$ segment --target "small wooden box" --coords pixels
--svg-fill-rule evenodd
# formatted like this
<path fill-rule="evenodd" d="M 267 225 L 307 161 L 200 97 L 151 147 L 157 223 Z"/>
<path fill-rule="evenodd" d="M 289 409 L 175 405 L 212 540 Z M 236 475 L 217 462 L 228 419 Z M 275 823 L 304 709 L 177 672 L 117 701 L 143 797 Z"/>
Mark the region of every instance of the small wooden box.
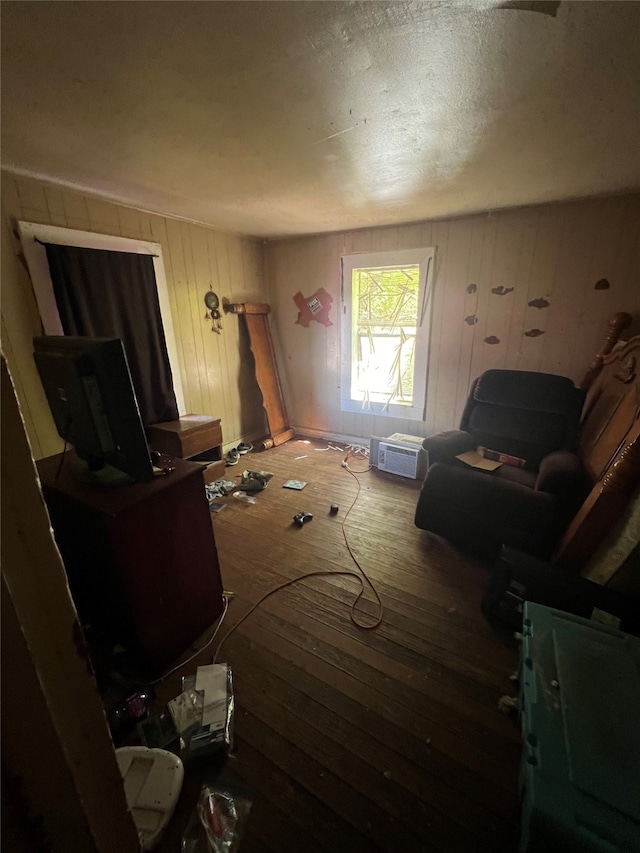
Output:
<path fill-rule="evenodd" d="M 217 459 L 222 459 L 222 429 L 220 425 L 220 418 L 211 418 L 206 415 L 184 415 L 176 421 L 169 421 L 149 427 L 149 443 L 153 449 L 171 456 L 175 456 L 181 459 L 189 459 L 197 454 L 217 447 L 221 451 Z"/>
<path fill-rule="evenodd" d="M 222 433 L 220 420 L 202 415 L 190 414 L 182 417 L 178 420 L 156 424 L 149 428 L 149 443 L 151 448 L 172 457 L 183 458 L 202 463 L 204 467 L 203 474 L 205 483 L 210 483 L 223 477 L 225 472 L 225 464 L 222 453 Z"/>
<path fill-rule="evenodd" d="M 149 429 L 149 444 L 153 449 L 174 457 L 187 459 L 209 451 L 216 450 L 218 455 L 209 459 L 222 460 L 222 433 L 220 420 L 202 415 L 188 414 L 175 421 L 154 424 Z"/>

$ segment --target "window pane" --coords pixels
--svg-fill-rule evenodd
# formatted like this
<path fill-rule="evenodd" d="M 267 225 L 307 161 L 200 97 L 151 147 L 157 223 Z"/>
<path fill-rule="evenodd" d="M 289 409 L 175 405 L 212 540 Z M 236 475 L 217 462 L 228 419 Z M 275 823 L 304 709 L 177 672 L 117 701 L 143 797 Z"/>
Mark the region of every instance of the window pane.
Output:
<path fill-rule="evenodd" d="M 351 397 L 357 400 L 412 405 L 414 389 L 415 340 L 416 336 L 420 265 L 399 266 L 353 269 L 352 280 L 352 292 L 353 316 Z"/>

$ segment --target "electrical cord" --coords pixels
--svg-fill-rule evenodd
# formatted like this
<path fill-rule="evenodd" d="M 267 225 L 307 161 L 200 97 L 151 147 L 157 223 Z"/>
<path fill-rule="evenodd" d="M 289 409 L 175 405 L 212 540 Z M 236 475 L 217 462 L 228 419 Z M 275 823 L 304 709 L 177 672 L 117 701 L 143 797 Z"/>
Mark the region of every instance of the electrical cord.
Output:
<path fill-rule="evenodd" d="M 349 463 L 349 458 L 355 458 L 359 455 L 361 455 L 368 459 L 369 452 L 364 447 L 355 445 L 349 445 L 347 448 L 347 452 L 344 459 L 341 464 L 350 474 L 366 473 L 371 470 L 373 466 L 370 462 L 367 468 L 355 471 L 350 468 Z"/>
<path fill-rule="evenodd" d="M 371 465 L 363 471 L 353 471 L 348 465 L 348 459 L 355 457 L 359 454 L 365 455 L 366 450 L 350 446 L 341 465 L 357 482 L 357 492 L 342 521 L 341 528 L 346 547 L 350 556 L 361 574 L 353 571 L 320 570 L 306 573 L 298 577 L 285 581 L 264 594 L 221 639 L 213 657 L 213 661 L 215 665 L 222 646 L 231 635 L 263 602 L 276 593 L 300 581 L 314 577 L 329 576 L 354 577 L 360 584 L 360 590 L 349 607 L 349 613 L 352 623 L 363 630 L 374 630 L 382 623 L 384 616 L 384 607 L 379 593 L 353 552 L 348 540 L 345 526 L 348 518 L 360 495 L 361 485 L 357 475 L 371 470 Z M 153 681 L 144 683 L 144 686 L 155 686 L 189 663 L 208 648 L 214 641 L 222 625 L 227 613 L 229 604 L 229 595 L 223 593 L 224 609 L 209 640 L 189 657 L 177 664 L 161 676 Z M 378 606 L 378 616 L 369 624 L 357 617 L 356 607 L 365 590 L 365 581 L 373 592 Z"/>
<path fill-rule="evenodd" d="M 283 582 L 263 595 L 221 639 L 213 658 L 213 664 L 217 661 L 222 646 L 231 635 L 263 602 L 276 593 L 300 581 L 314 577 L 327 576 L 353 577 L 360 582 L 360 590 L 349 608 L 349 613 L 352 623 L 363 630 L 374 630 L 382 623 L 384 616 L 384 607 L 380 596 L 375 586 L 359 562 L 352 550 L 347 537 L 345 526 L 348 517 L 359 497 L 361 485 L 356 473 L 366 473 L 371 467 L 362 472 L 353 472 L 346 463 L 350 455 L 356 455 L 356 451 L 350 450 L 341 464 L 356 481 L 358 486 L 356 494 L 344 517 L 341 526 L 343 537 L 349 554 L 359 570 L 360 574 L 353 571 L 320 570 L 306 573 L 298 577 Z M 376 599 L 378 607 L 378 616 L 370 623 L 363 622 L 356 615 L 356 607 L 365 590 L 365 581 L 371 589 Z"/>

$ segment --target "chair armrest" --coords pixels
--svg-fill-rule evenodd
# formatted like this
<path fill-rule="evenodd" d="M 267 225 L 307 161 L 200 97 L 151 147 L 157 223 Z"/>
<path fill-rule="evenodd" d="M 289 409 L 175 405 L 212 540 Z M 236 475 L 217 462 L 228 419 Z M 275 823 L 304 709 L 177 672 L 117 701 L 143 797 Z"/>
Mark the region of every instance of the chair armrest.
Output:
<path fill-rule="evenodd" d="M 467 451 L 475 449 L 475 442 L 472 436 L 468 432 L 457 430 L 445 431 L 433 435 L 423 440 L 422 447 L 427 451 L 429 465 L 442 462 L 450 464 L 457 455 Z"/>
<path fill-rule="evenodd" d="M 576 455 L 568 451 L 555 451 L 544 457 L 541 461 L 535 485 L 535 490 L 559 495 L 580 491 L 584 484 L 584 473 L 581 461 Z"/>

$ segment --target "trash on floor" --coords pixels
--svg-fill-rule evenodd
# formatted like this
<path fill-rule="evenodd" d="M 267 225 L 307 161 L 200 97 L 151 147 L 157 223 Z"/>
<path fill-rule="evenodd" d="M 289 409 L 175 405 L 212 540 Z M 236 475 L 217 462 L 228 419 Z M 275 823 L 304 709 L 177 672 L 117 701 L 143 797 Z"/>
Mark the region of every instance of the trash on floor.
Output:
<path fill-rule="evenodd" d="M 182 681 L 182 693 L 167 704 L 177 730 L 184 744 L 183 757 L 185 761 L 195 758 L 212 756 L 222 751 L 229 752 L 233 744 L 233 729 L 234 707 L 233 681 L 231 668 L 226 664 L 211 665 L 198 667 L 196 675 L 184 677 Z"/>
<path fill-rule="evenodd" d="M 149 748 L 165 748 L 179 740 L 179 734 L 175 726 L 170 711 L 166 707 L 158 713 L 150 716 L 138 723 L 136 728 L 143 745 Z"/>
<path fill-rule="evenodd" d="M 222 776 L 215 781 L 202 786 L 196 810 L 193 813 L 182 839 L 181 853 L 231 853 L 238 849 L 246 821 L 252 805 L 253 795 L 241 781 Z"/>
<path fill-rule="evenodd" d="M 182 787 L 184 772 L 181 760 L 173 754 L 162 749 L 151 749 L 140 746 L 120 748 L 116 750 L 116 757 L 119 769 L 124 781 L 125 796 L 133 818 L 142 851 L 148 851 L 155 847 L 172 816 Z"/>
<path fill-rule="evenodd" d="M 247 491 L 260 491 L 266 488 L 269 481 L 273 476 L 272 472 L 260 471 L 252 471 L 246 470 L 242 472 L 241 484 L 242 488 Z"/>
<path fill-rule="evenodd" d="M 298 490 L 302 490 L 308 484 L 304 481 L 291 479 L 283 484 L 283 488 Z"/>
<path fill-rule="evenodd" d="M 245 503 L 252 504 L 256 504 L 256 498 L 248 495 L 245 491 L 239 490 L 241 491 L 236 491 L 233 495 L 233 497 Z"/>
<path fill-rule="evenodd" d="M 149 705 L 155 696 L 154 691 L 147 687 L 120 677 L 115 671 L 98 679 L 98 687 L 105 709 L 110 730 L 116 742 L 147 715 Z"/>
<path fill-rule="evenodd" d="M 210 501 L 218 497 L 224 497 L 228 495 L 237 488 L 237 484 L 232 481 L 228 481 L 223 479 L 219 479 L 209 484 L 205 485 L 205 490 L 208 500 Z"/>

